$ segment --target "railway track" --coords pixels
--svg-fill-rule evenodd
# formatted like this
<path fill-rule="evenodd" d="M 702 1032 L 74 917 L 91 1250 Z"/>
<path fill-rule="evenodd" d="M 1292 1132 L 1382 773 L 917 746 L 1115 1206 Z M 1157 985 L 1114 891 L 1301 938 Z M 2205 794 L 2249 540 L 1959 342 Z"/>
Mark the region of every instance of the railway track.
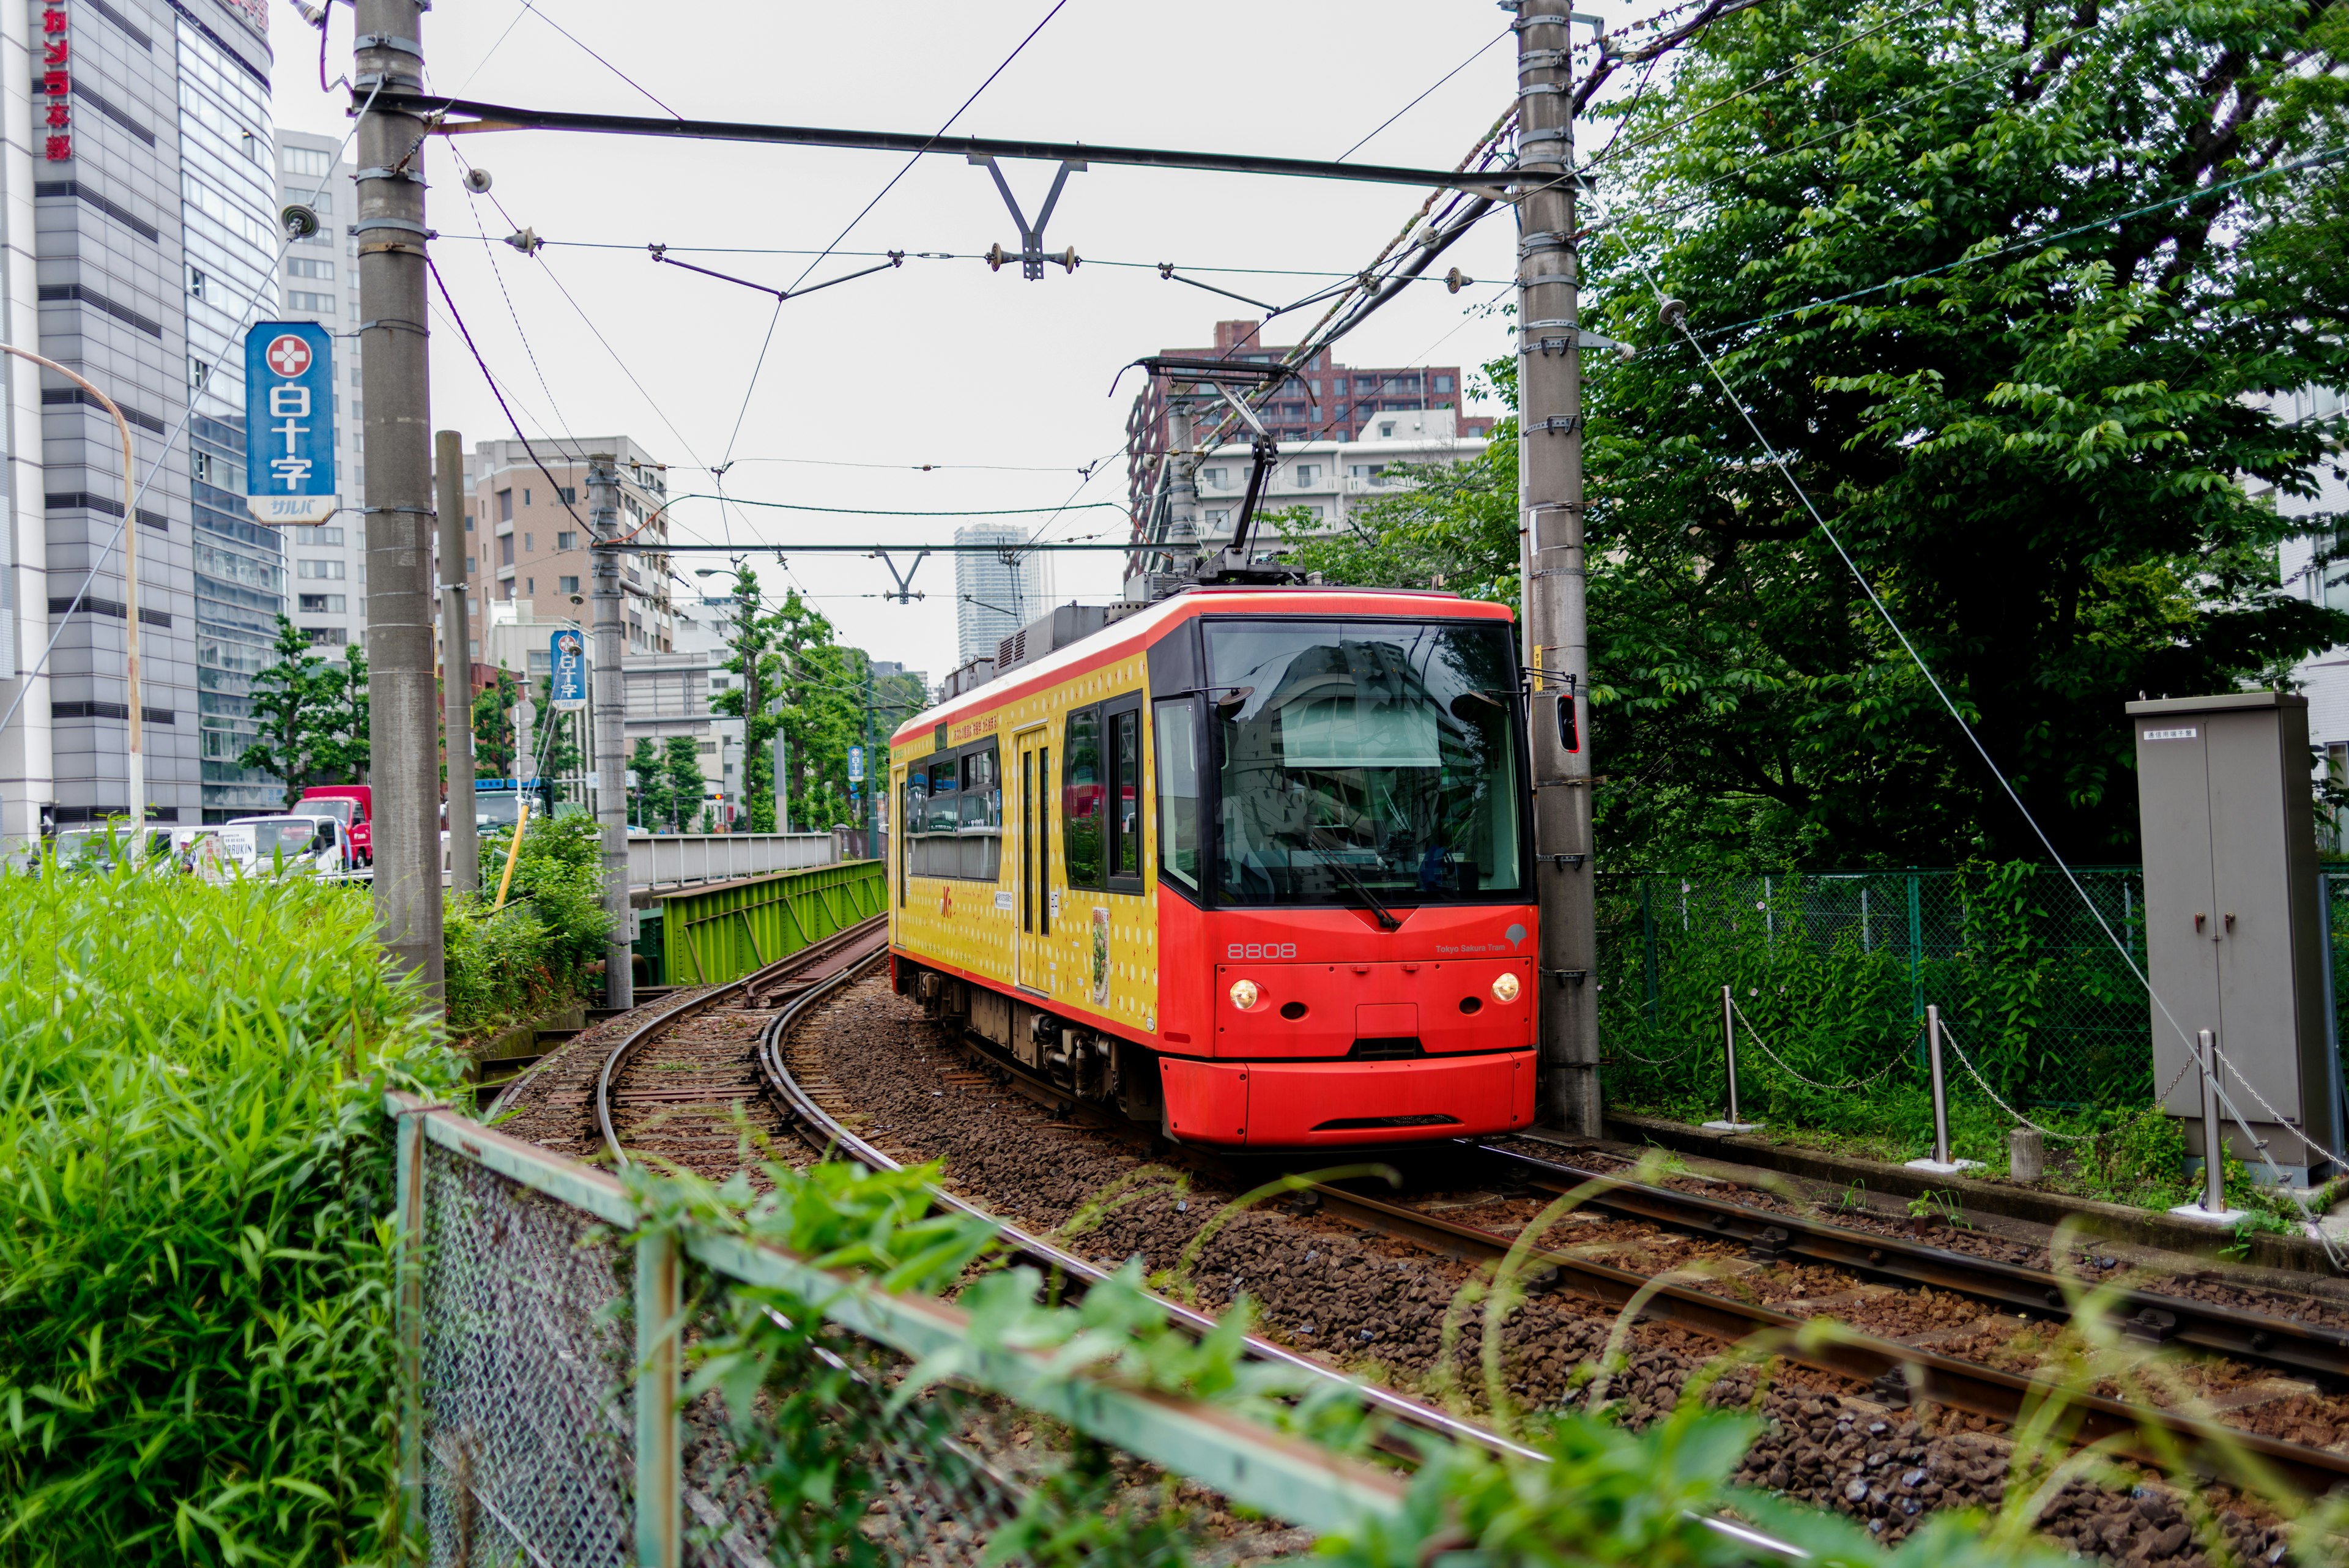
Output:
<path fill-rule="evenodd" d="M 1745 1283 L 1784 1262 L 1868 1281 L 1878 1293 L 1924 1290 L 1960 1295 L 2018 1324 L 2067 1315 L 2045 1293 L 2064 1283 L 2044 1272 L 1633 1179 L 1492 1145 L 1455 1146 L 1494 1192 L 1421 1194 L 1421 1202 L 1392 1202 L 1340 1186 L 1309 1186 L 1291 1198 L 1295 1220 L 1387 1238 L 1427 1253 L 1477 1265 L 1515 1243 L 1508 1220 L 1480 1226 L 1460 1219 L 1487 1202 L 1537 1209 L 1560 1191 L 1587 1188 L 1583 1208 L 1610 1233 L 1603 1243 L 1538 1247 L 1533 1259 L 1536 1287 L 1614 1309 L 1640 1295 L 1642 1321 L 1688 1331 L 1719 1345 L 1771 1333 L 1788 1359 L 1843 1389 L 1843 1430 L 1874 1408 L 1895 1418 L 1906 1404 L 1969 1411 L 2004 1425 L 2051 1387 L 2034 1370 L 1987 1366 L 1895 1339 L 1847 1334 L 1826 1344 L 1795 1345 L 1804 1318 L 1838 1305 L 1837 1293 L 1770 1307 Z M 632 1065 L 683 1010 L 672 1007 L 633 1031 L 605 1059 L 596 1103 L 598 1127 L 616 1157 L 626 1158 L 631 1104 L 655 1123 L 675 1107 L 766 1098 L 778 1125 L 809 1145 L 885 1168 L 899 1162 L 858 1127 L 871 1120 L 814 1056 L 794 1056 L 793 1033 L 881 957 L 877 938 L 863 951 L 853 931 L 822 954 L 798 955 L 739 984 L 731 1047 L 686 1056 L 672 1038 L 655 1055 L 689 1078 L 637 1090 Z M 2173 1411 L 2094 1396 L 2073 1399 L 2077 1437 L 2152 1462 L 2141 1433 L 2148 1427 L 2215 1476 L 2238 1475 L 2244 1452 L 2310 1493 L 2349 1481 L 2349 1453 L 2291 1442 Z M 2121 1285 L 2116 1296 L 2131 1338 L 2251 1359 L 2306 1377 L 2332 1378 L 2349 1341 L 2339 1330 Z M 1005 1091 L 1040 1103 L 1055 1127 L 1076 1134 L 1090 1114 L 1064 1094 L 965 1037 L 942 1054 L 928 1094 Z M 1711 1254 L 1750 1253 L 1713 1279 L 1656 1281 L 1656 1269 L 1622 1268 L 1588 1254 L 1620 1249 L 1632 1234 L 1671 1237 Z M 1080 1288 L 1107 1277 L 1106 1266 L 950 1192 L 941 1201 L 996 1221 L 1014 1251 Z M 1523 1454 L 1532 1450 L 1405 1396 L 1373 1390 L 1397 1424 Z M 1259 1337 L 1249 1353 L 1321 1376 L 1337 1375 L 1322 1361 Z M 1203 1332 L 1213 1319 L 1178 1303 L 1167 1303 L 1178 1322 Z M 722 1008 L 726 999 L 706 993 L 687 1007 Z"/>

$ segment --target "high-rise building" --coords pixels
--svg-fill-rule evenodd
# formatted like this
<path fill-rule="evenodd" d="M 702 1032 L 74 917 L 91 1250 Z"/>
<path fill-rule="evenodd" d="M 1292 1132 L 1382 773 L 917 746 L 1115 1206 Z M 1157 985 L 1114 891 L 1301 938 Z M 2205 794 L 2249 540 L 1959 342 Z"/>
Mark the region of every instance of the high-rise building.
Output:
<path fill-rule="evenodd" d="M 1016 553 L 1016 547 L 1029 542 L 1033 530 L 999 524 L 973 524 L 957 529 L 954 541 L 959 545 L 1001 545 L 1009 547 L 1002 555 L 965 551 L 956 556 L 958 664 L 995 656 L 999 642 L 1051 607 L 1052 592 L 1049 554 L 1036 552 Z"/>
<path fill-rule="evenodd" d="M 268 103 L 271 53 L 261 0 L 32 0 L 0 15 L 0 202 L 12 215 L 0 261 L 0 335 L 71 368 L 114 400 L 131 426 L 136 478 L 153 476 L 124 533 L 139 538 L 140 603 L 129 605 L 117 529 L 123 522 L 123 454 L 114 422 L 71 380 L 12 358 L 5 368 L 9 524 L 0 544 L 0 680 L 17 713 L 0 735 L 0 836 L 28 836 L 49 804 L 60 823 L 86 822 L 129 809 L 127 633 L 134 613 L 140 631 L 146 805 L 160 819 L 190 823 L 275 802 L 275 791 L 233 765 L 248 682 L 285 588 L 279 540 L 243 515 L 241 312 L 266 283 L 277 230 Z M 39 675 L 29 674 L 54 631 L 57 646 Z"/>
<path fill-rule="evenodd" d="M 1261 416 L 1271 436 L 1285 446 L 1307 442 L 1351 443 L 1377 439 L 1380 418 L 1442 410 L 1454 410 L 1453 435 L 1478 441 L 1490 435 L 1493 417 L 1460 415 L 1464 383 L 1457 365 L 1356 369 L 1338 363 L 1326 349 L 1298 367 L 1298 378 L 1287 380 L 1262 406 Z M 1139 533 L 1157 483 L 1159 461 L 1166 450 L 1166 400 L 1170 381 L 1153 376 L 1137 396 L 1127 422 L 1130 509 Z M 1268 365 L 1284 361 L 1292 348 L 1263 344 L 1257 337 L 1263 324 L 1250 319 L 1216 322 L 1214 347 L 1161 349 L 1164 356 Z M 1221 400 L 1211 398 L 1202 404 L 1211 422 Z"/>
<path fill-rule="evenodd" d="M 336 470 L 346 501 L 356 508 L 363 480 L 363 446 L 357 339 L 357 240 L 347 232 L 356 203 L 356 162 L 336 160 L 340 144 L 333 139 L 281 129 L 277 131 L 277 180 L 283 201 L 313 205 L 321 219 L 317 232 L 287 246 L 271 306 L 277 319 L 316 322 L 337 335 L 333 406 Z M 363 641 L 366 618 L 366 556 L 363 515 L 354 508 L 318 526 L 289 527 L 283 531 L 288 558 L 287 614 L 323 657 L 338 659 L 347 646 Z"/>

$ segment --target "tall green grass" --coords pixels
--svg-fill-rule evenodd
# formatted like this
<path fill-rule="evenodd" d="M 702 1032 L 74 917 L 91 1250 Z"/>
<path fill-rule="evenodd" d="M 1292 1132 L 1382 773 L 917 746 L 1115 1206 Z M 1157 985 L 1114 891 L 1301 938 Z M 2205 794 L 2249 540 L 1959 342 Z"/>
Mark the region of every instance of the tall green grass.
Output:
<path fill-rule="evenodd" d="M 388 1085 L 439 1095 L 458 1078 L 416 992 L 388 975 L 368 936 L 370 906 L 364 889 L 272 877 L 216 885 L 168 873 L 0 879 L 0 1564 L 334 1563 L 373 1553 L 391 1496 L 394 1396 L 389 1235 L 391 1137 L 379 1096 Z"/>

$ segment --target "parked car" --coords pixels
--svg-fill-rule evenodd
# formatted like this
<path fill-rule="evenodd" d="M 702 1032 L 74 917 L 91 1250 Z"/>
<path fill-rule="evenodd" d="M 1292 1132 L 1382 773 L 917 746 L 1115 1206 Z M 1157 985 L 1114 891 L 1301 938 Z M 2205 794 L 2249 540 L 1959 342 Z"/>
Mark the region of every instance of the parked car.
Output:
<path fill-rule="evenodd" d="M 49 851 L 58 867 L 68 870 L 111 871 L 119 860 L 132 860 L 132 837 L 127 817 L 105 824 L 59 829 L 49 842 Z M 170 824 L 144 823 L 136 836 L 143 842 L 143 858 L 150 863 L 169 862 L 173 851 L 173 828 Z"/>
<path fill-rule="evenodd" d="M 247 874 L 297 873 L 326 876 L 344 874 L 352 868 L 349 857 L 350 833 L 333 813 L 271 815 L 233 819 L 221 829 L 222 846 L 232 866 Z"/>
<path fill-rule="evenodd" d="M 297 813 L 332 812 L 347 831 L 351 864 L 356 867 L 372 864 L 372 786 L 367 784 L 308 786 L 293 809 Z"/>

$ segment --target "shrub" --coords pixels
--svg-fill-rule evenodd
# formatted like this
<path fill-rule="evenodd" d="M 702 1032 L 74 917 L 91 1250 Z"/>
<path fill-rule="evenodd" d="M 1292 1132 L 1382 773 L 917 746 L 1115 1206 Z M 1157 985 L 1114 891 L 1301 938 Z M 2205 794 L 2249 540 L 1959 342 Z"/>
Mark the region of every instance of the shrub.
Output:
<path fill-rule="evenodd" d="M 298 879 L 204 880 L 153 874 L 0 880 L 0 920 L 15 937 L 0 964 L 0 1563 L 330 1562 L 373 1545 L 393 1488 L 390 1253 L 378 1219 L 389 1210 L 393 1146 L 381 1094 L 399 1085 L 436 1097 L 457 1079 L 415 990 L 381 963 L 365 892 Z"/>
<path fill-rule="evenodd" d="M 471 1034 L 507 1020 L 538 1015 L 583 992 L 590 964 L 602 960 L 611 923 L 602 904 L 604 883 L 599 830 L 591 816 L 533 818 L 524 834 L 504 909 L 491 909 L 507 857 L 503 841 L 482 845 L 482 895 L 449 894 L 444 901 L 444 969 L 450 1027 L 459 1034 Z"/>

